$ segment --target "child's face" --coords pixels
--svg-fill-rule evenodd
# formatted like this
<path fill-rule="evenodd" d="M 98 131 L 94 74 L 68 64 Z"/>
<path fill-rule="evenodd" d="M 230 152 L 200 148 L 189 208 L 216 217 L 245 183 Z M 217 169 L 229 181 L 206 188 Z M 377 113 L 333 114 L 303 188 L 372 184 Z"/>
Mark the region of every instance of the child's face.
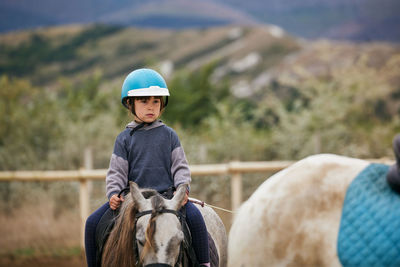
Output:
<path fill-rule="evenodd" d="M 135 120 L 144 122 L 149 123 L 150 123 L 154 121 L 158 118 L 160 114 L 161 104 L 161 100 L 152 96 L 153 97 L 151 97 L 147 99 L 143 98 L 137 99 L 134 100 L 135 114 L 136 112 L 135 119 Z"/>

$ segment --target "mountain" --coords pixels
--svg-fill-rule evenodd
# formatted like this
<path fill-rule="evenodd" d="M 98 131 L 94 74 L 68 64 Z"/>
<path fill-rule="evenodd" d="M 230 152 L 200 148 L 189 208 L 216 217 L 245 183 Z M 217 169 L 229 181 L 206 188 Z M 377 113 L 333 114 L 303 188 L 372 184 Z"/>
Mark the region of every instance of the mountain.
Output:
<path fill-rule="evenodd" d="M 323 38 L 365 41 L 379 40 L 396 42 L 400 41 L 400 17 L 397 13 L 400 9 L 400 1 L 394 0 L 356 0 L 352 1 L 340 0 L 306 0 L 300 1 L 278 0 L 249 0 L 245 1 L 233 0 L 149 0 L 145 1 L 131 0 L 73 0 L 67 1 L 53 0 L 39 0 L 35 1 L 25 0 L 0 0 L 0 31 L 4 32 L 21 29 L 67 24 L 101 22 L 124 25 L 131 25 L 143 27 L 168 28 L 176 29 L 196 27 L 206 27 L 231 24 L 252 25 L 257 23 L 274 24 L 297 36 L 307 38 Z"/>
<path fill-rule="evenodd" d="M 87 0 L 57 1 L 56 4 L 50 0 L 39 0 L 40 4 L 27 0 L 16 1 L 8 0 L 0 0 L 1 18 L 0 31 L 4 31 L 18 29 L 23 29 L 28 27 L 47 26 L 61 24 L 80 23 L 99 22 L 126 25 L 131 25 L 161 28 L 178 28 L 201 27 L 211 26 L 235 23 L 236 24 L 243 24 L 254 23 L 255 19 L 240 10 L 228 6 L 224 4 L 210 0 L 194 1 L 196 0 L 159 0 L 137 1 Z"/>
<path fill-rule="evenodd" d="M 237 0 L 229 0 L 228 2 L 234 7 L 247 12 L 261 21 L 267 22 L 278 25 L 287 31 L 295 35 L 308 38 L 317 38 L 324 37 L 334 39 L 344 39 L 362 41 L 382 40 L 391 41 L 400 41 L 400 17 L 398 13 L 400 9 L 400 2 L 396 0 L 355 0 L 351 1 L 345 0 L 304 0 L 300 1 L 282 0 L 271 0 L 265 1 L 249 0 L 244 2 Z"/>

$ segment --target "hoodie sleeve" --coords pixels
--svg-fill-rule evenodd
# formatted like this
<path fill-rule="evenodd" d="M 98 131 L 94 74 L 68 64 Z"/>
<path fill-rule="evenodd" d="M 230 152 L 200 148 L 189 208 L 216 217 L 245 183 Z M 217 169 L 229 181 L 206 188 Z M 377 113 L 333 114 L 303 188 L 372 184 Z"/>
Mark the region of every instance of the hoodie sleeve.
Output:
<path fill-rule="evenodd" d="M 180 143 L 178 136 L 174 132 L 173 139 L 173 146 L 171 158 L 172 161 L 171 172 L 174 182 L 174 186 L 177 188 L 180 184 L 187 183 L 188 185 L 191 181 L 191 176 L 189 166 L 183 149 Z"/>
<path fill-rule="evenodd" d="M 127 186 L 128 180 L 128 174 L 129 166 L 127 158 L 128 153 L 126 148 L 124 144 L 124 139 L 121 133 L 117 138 L 114 146 L 114 150 L 111 157 L 110 161 L 110 165 L 106 177 L 106 193 L 108 200 L 113 195 L 118 193 Z"/>

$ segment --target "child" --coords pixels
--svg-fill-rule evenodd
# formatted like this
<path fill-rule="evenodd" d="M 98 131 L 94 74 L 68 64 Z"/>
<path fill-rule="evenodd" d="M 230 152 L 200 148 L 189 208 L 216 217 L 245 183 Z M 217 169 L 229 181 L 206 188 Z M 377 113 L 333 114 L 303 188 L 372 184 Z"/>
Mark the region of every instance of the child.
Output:
<path fill-rule="evenodd" d="M 106 190 L 109 201 L 87 218 L 85 232 L 85 243 L 87 263 L 89 267 L 95 266 L 96 262 L 95 231 L 100 219 L 108 209 L 117 210 L 124 200 L 122 196 L 118 198 L 118 193 L 128 185 L 128 181 L 133 181 L 143 188 L 152 188 L 161 193 L 166 192 L 173 187 L 177 188 L 181 183 L 189 183 L 191 179 L 187 161 L 178 137 L 174 130 L 168 127 L 158 119 L 168 102 L 169 91 L 162 76 L 152 69 L 139 69 L 130 73 L 126 78 L 122 86 L 121 99 L 122 104 L 131 111 L 134 116 L 134 121 L 128 124 L 125 130 L 120 133 L 116 140 L 110 162 L 110 166 L 106 178 Z M 192 235 L 193 245 L 198 262 L 202 265 L 209 266 L 208 233 L 203 218 L 199 210 L 192 203 L 186 202 L 186 219 Z"/>

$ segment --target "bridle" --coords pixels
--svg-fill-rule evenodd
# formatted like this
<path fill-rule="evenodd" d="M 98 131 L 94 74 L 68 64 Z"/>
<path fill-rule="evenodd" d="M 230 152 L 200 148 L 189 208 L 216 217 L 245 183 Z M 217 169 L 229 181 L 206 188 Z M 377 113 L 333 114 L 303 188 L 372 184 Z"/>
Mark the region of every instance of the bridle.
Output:
<path fill-rule="evenodd" d="M 146 211 L 137 212 L 135 216 L 134 229 L 134 240 L 133 244 L 134 248 L 134 252 L 137 260 L 137 266 L 141 267 L 143 266 L 140 261 L 140 257 L 138 248 L 136 240 L 136 228 L 138 219 L 146 215 L 151 215 L 153 212 L 153 210 L 144 210 Z M 183 220 L 185 220 L 184 215 L 180 212 L 175 210 L 169 209 L 163 209 L 157 212 L 158 214 L 169 213 L 176 215 L 181 225 L 182 228 L 183 226 Z M 180 245 L 180 249 L 178 257 L 174 267 L 178 267 L 180 262 L 182 261 L 183 255 L 183 249 L 184 251 L 183 245 L 184 241 L 182 241 Z M 151 267 L 155 266 L 164 267 L 173 267 L 167 264 L 160 264 L 156 263 L 158 264 L 149 264 L 144 266 L 143 267 Z"/>

